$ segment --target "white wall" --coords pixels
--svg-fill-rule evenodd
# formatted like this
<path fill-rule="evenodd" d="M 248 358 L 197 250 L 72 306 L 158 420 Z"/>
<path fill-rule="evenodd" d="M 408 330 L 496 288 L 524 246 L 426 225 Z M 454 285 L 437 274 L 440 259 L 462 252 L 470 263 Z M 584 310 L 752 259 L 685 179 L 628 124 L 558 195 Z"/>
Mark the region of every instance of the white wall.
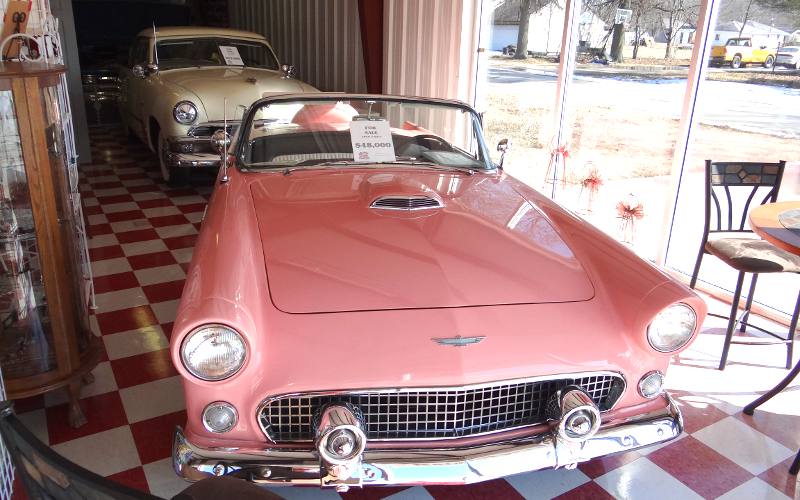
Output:
<path fill-rule="evenodd" d="M 229 0 L 229 19 L 231 27 L 261 33 L 269 40 L 282 63 L 292 64 L 296 66 L 299 78 L 324 91 L 365 92 L 366 86 L 357 1 L 353 0 Z"/>
<path fill-rule="evenodd" d="M 518 34 L 518 25 L 493 25 L 491 35 L 491 43 L 490 48 L 494 51 L 502 51 L 503 48 L 509 45 L 516 45 Z"/>

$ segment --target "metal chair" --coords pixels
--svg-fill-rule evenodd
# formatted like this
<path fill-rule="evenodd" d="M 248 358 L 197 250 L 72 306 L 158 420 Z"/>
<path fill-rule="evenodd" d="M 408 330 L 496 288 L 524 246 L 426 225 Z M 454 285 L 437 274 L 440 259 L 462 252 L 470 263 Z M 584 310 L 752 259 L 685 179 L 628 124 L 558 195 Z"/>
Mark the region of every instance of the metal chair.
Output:
<path fill-rule="evenodd" d="M 785 337 L 748 323 L 759 273 L 776 273 L 783 272 L 800 273 L 800 257 L 785 251 L 755 236 L 751 229 L 746 228 L 749 209 L 754 200 L 759 204 L 776 202 L 786 162 L 770 163 L 742 162 L 714 162 L 706 159 L 705 186 L 705 222 L 702 240 L 690 284 L 691 289 L 695 287 L 704 254 L 712 254 L 739 272 L 733 298 L 719 370 L 725 369 L 731 343 L 764 344 L 768 342 L 733 341 L 733 333 L 738 323 L 741 333 L 750 327 L 779 339 L 779 343 L 785 343 L 787 350 L 786 369 L 791 368 L 792 364 L 794 332 L 797 326 L 800 309 L 800 294 L 793 313 L 788 333 Z M 743 312 L 737 316 L 744 280 L 746 274 L 752 274 L 748 295 Z M 730 237 L 709 238 L 710 235 L 724 233 Z M 710 314 L 714 316 L 726 318 L 720 315 Z M 712 215 L 715 222 L 712 226 Z"/>

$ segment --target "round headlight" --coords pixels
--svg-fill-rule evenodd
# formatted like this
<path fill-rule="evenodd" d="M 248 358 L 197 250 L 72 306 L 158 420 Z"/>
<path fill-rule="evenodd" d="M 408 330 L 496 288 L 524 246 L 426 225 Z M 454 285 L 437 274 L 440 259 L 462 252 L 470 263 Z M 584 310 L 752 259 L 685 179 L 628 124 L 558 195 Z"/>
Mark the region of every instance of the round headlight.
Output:
<path fill-rule="evenodd" d="M 222 433 L 230 431 L 236 424 L 238 420 L 238 415 L 235 408 L 229 403 L 220 401 L 209 404 L 204 410 L 202 416 L 203 423 L 206 429 L 214 433 Z"/>
<path fill-rule="evenodd" d="M 191 332 L 184 340 L 181 350 L 181 358 L 186 369 L 195 376 L 203 380 L 216 381 L 230 377 L 240 369 L 245 359 L 246 353 L 246 347 L 243 339 L 234 329 L 221 325 L 206 325 Z"/>
<path fill-rule="evenodd" d="M 647 332 L 647 337 L 650 344 L 654 349 L 660 352 L 672 352 L 684 346 L 690 339 L 695 328 L 697 319 L 695 311 L 687 305 L 681 303 L 672 305 L 659 312 L 648 327 Z"/>
<path fill-rule="evenodd" d="M 186 125 L 193 123 L 197 117 L 197 108 L 191 101 L 181 101 L 176 104 L 173 110 L 173 117 L 178 123 Z"/>

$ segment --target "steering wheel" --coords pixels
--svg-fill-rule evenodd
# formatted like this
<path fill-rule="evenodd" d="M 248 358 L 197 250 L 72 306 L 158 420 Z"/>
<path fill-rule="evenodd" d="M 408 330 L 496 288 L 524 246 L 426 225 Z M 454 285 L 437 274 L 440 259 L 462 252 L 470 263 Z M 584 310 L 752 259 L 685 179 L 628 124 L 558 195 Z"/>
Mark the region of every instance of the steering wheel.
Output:
<path fill-rule="evenodd" d="M 453 147 L 446 141 L 440 137 L 432 134 L 422 134 L 414 137 L 413 142 L 430 150 L 435 151 L 447 151 L 451 152 L 454 151 Z"/>

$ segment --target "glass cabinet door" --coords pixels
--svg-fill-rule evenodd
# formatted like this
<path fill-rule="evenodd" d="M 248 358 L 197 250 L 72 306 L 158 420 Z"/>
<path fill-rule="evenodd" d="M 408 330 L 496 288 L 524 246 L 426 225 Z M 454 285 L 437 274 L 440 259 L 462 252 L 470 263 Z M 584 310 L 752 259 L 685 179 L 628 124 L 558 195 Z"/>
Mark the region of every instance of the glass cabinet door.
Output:
<path fill-rule="evenodd" d="M 26 377 L 57 369 L 52 331 L 45 294 L 42 270 L 37 245 L 30 193 L 28 188 L 13 97 L 9 80 L 0 80 L 0 364 L 6 379 Z"/>
<path fill-rule="evenodd" d="M 79 230 L 81 223 L 80 199 L 77 189 L 76 179 L 70 174 L 68 153 L 65 141 L 63 119 L 59 102 L 64 88 L 60 85 L 61 79 L 42 80 L 41 93 L 45 127 L 45 137 L 47 142 L 57 215 L 63 238 L 63 260 L 75 301 L 75 316 L 79 318 L 78 329 L 78 341 L 81 352 L 87 346 L 85 333 L 89 333 L 87 288 L 83 286 L 87 278 L 82 271 L 81 256 L 82 241 Z"/>

